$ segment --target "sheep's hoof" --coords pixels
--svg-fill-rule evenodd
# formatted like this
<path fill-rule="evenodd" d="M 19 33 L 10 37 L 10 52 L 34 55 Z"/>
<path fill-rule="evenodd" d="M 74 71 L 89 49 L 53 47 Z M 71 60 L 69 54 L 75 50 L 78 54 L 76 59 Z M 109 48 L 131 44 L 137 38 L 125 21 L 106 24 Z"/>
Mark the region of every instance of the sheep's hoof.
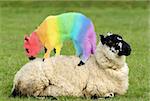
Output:
<path fill-rule="evenodd" d="M 34 97 L 41 100 L 50 99 L 51 101 L 54 100 L 58 100 L 56 97 L 52 96 L 44 96 L 46 97 L 42 96 L 38 96 L 40 97 Z"/>
<path fill-rule="evenodd" d="M 58 100 L 56 97 L 52 96 L 47 96 L 46 98 L 53 100 Z"/>
<path fill-rule="evenodd" d="M 91 96 L 91 99 L 95 99 L 93 100 L 98 99 L 98 97 L 95 93 L 95 95 Z"/>
<path fill-rule="evenodd" d="M 78 65 L 79 66 L 86 64 L 82 61 L 80 61 Z"/>
<path fill-rule="evenodd" d="M 114 97 L 116 95 L 113 93 L 110 93 L 106 94 L 104 98 L 105 98 L 105 99 Z"/>
<path fill-rule="evenodd" d="M 44 62 L 45 58 L 44 57 L 42 61 Z"/>

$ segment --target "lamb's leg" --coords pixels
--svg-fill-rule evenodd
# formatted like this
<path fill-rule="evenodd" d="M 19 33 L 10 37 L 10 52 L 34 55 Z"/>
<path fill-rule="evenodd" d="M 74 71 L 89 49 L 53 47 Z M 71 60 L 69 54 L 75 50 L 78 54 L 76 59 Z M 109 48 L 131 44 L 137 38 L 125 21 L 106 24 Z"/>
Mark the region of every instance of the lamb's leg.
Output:
<path fill-rule="evenodd" d="M 47 52 L 47 48 L 45 46 L 44 48 L 45 54 Z M 54 48 L 53 50 L 56 55 L 56 49 Z"/>
<path fill-rule="evenodd" d="M 56 55 L 56 49 L 54 48 L 53 50 Z"/>
<path fill-rule="evenodd" d="M 73 42 L 76 50 L 76 55 L 80 57 L 82 55 L 83 49 L 81 47 L 81 43 L 74 40 Z M 81 60 L 78 65 L 79 66 L 86 64 Z"/>
<path fill-rule="evenodd" d="M 46 53 L 44 55 L 43 61 L 47 58 L 49 57 L 51 50 L 52 49 L 49 49 L 45 48 Z"/>
<path fill-rule="evenodd" d="M 80 63 L 77 65 L 80 66 L 80 64 L 84 64 L 87 60 L 89 57 L 91 53 L 91 45 L 89 41 L 87 40 L 86 39 L 82 46 L 83 52 Z"/>
<path fill-rule="evenodd" d="M 56 51 L 56 54 L 54 55 L 60 55 L 61 47 L 62 49 L 62 44 L 60 44 L 55 47 Z"/>
<path fill-rule="evenodd" d="M 82 53 L 82 50 L 80 45 L 74 38 L 73 43 L 75 47 L 76 52 L 76 56 L 80 57 Z"/>
<path fill-rule="evenodd" d="M 44 48 L 45 54 L 47 52 L 47 48 L 45 46 Z"/>
<path fill-rule="evenodd" d="M 81 60 L 78 65 L 79 66 L 86 64 Z"/>

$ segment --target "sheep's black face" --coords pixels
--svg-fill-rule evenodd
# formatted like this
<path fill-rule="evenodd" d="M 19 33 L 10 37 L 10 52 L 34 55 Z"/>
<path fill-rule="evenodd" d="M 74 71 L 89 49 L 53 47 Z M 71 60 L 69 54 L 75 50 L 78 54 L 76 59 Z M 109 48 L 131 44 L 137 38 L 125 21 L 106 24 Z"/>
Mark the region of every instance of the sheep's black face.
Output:
<path fill-rule="evenodd" d="M 110 50 L 115 53 L 116 53 L 120 56 L 125 55 L 126 56 L 130 55 L 131 51 L 130 45 L 124 41 L 122 37 L 116 34 L 112 34 L 110 35 L 109 35 L 105 37 L 102 35 L 100 35 L 102 44 L 104 45 L 104 44 L 108 46 L 109 48 L 110 46 Z"/>

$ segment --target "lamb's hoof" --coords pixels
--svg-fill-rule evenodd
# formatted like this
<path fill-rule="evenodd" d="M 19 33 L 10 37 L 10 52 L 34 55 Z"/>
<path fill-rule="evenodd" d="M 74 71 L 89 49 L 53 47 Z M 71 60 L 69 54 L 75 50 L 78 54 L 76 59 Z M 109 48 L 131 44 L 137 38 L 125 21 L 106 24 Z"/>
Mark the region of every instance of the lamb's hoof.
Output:
<path fill-rule="evenodd" d="M 107 94 L 106 94 L 105 98 L 104 96 L 105 99 L 114 97 L 116 95 L 113 93 L 109 93 Z"/>
<path fill-rule="evenodd" d="M 54 48 L 53 50 L 56 55 L 56 49 Z"/>
<path fill-rule="evenodd" d="M 45 58 L 44 57 L 42 61 L 44 62 Z"/>
<path fill-rule="evenodd" d="M 29 57 L 29 60 L 33 60 L 37 57 L 30 56 L 32 57 Z"/>
<path fill-rule="evenodd" d="M 79 66 L 86 64 L 82 61 L 80 61 L 78 65 Z"/>

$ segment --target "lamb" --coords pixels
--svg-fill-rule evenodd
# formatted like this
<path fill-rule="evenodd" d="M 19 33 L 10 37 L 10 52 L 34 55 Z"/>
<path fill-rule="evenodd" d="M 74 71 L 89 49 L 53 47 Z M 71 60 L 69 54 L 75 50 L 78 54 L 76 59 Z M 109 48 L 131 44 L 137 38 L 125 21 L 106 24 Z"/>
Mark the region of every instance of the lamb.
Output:
<path fill-rule="evenodd" d="M 89 57 L 90 55 L 95 53 L 96 45 L 96 35 L 93 23 L 92 22 L 89 18 L 84 15 L 80 13 L 72 12 L 68 12 L 70 13 L 66 13 L 58 15 L 52 16 L 48 16 L 40 25 L 36 30 L 32 32 L 30 36 L 25 36 L 24 43 L 24 47 L 26 51 L 26 53 L 30 60 L 36 59 L 35 58 L 40 51 L 41 51 L 42 47 L 45 47 L 45 52 L 44 56 L 43 61 L 48 58 L 53 48 L 56 53 L 56 55 L 60 55 L 60 52 L 64 42 L 67 40 L 71 39 L 75 47 L 76 51 L 76 55 L 80 57 L 81 60 L 78 65 L 84 65 L 84 64 Z"/>
<path fill-rule="evenodd" d="M 42 59 L 38 58 L 24 65 L 16 74 L 14 80 L 12 91 L 12 95 L 15 96 L 25 96 L 44 97 L 51 96 L 55 97 L 60 96 L 65 96 L 88 97 L 94 98 L 107 97 L 112 97 L 115 95 L 122 95 L 126 93 L 128 89 L 128 67 L 126 61 L 126 56 L 130 55 L 131 51 L 130 45 L 123 40 L 121 36 L 114 34 L 106 36 L 101 35 L 101 40 L 97 46 L 95 54 L 93 55 L 88 59 L 86 64 L 81 66 L 77 66 L 77 64 L 80 60 L 78 57 L 74 56 L 61 56 L 63 55 L 51 57 L 47 59 L 43 62 Z"/>

